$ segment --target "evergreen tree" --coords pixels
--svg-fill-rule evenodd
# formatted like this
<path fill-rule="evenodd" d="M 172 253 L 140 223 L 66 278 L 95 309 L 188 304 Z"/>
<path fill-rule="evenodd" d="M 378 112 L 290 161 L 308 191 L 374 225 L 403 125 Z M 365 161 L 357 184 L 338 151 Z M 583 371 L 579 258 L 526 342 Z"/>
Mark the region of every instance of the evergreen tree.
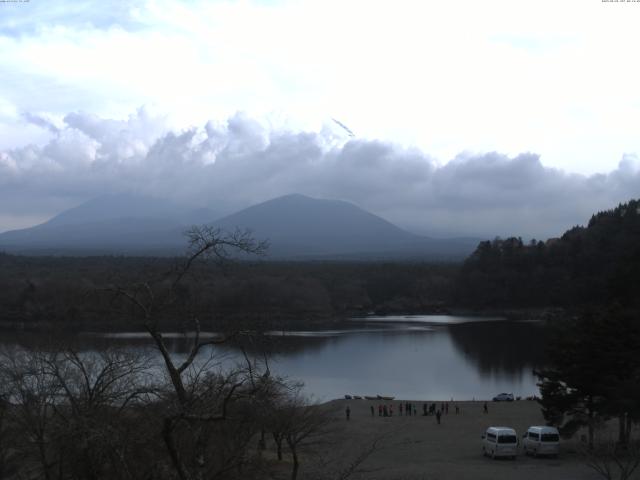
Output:
<path fill-rule="evenodd" d="M 628 443 L 631 422 L 640 421 L 640 389 L 637 385 L 640 380 L 640 324 L 632 313 L 623 311 L 617 306 L 604 311 L 591 311 L 579 317 L 565 320 L 556 326 L 547 349 L 548 367 L 537 372 L 542 397 L 540 401 L 544 416 L 548 423 L 559 426 L 561 433 L 566 436 L 572 436 L 579 428 L 587 426 L 589 433 L 589 445 L 593 446 L 594 429 L 597 424 L 612 418 L 619 418 L 619 443 Z"/>

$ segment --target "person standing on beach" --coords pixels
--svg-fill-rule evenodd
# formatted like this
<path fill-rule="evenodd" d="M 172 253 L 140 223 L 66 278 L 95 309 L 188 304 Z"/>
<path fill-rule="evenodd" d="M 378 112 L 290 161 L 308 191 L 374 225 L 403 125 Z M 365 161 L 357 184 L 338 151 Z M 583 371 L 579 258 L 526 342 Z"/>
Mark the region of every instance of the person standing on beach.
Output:
<path fill-rule="evenodd" d="M 447 414 L 448 416 L 449 405 L 448 401 L 446 404 L 445 402 L 445 414 Z"/>
<path fill-rule="evenodd" d="M 456 404 L 455 407 L 455 411 L 456 415 L 460 413 L 460 409 L 458 404 Z"/>
<path fill-rule="evenodd" d="M 346 408 L 345 412 L 346 414 L 346 419 L 347 421 L 350 420 L 350 415 L 351 411 L 349 405 L 347 405 Z"/>
<path fill-rule="evenodd" d="M 370 405 L 371 417 L 374 417 L 375 416 L 375 412 L 374 407 L 373 405 Z"/>
<path fill-rule="evenodd" d="M 440 424 L 441 422 L 441 411 L 439 410 L 436 411 L 436 416 L 437 424 Z"/>
<path fill-rule="evenodd" d="M 485 401 L 483 406 L 483 410 L 484 414 L 488 414 L 488 406 L 486 401 Z"/>

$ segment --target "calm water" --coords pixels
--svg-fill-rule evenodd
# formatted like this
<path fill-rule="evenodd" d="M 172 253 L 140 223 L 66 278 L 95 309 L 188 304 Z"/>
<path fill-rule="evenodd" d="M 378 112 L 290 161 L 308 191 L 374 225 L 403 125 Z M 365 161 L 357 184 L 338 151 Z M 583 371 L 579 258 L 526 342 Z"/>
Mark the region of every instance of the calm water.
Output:
<path fill-rule="evenodd" d="M 538 392 L 532 369 L 542 363 L 543 333 L 538 324 L 451 316 L 422 316 L 372 318 L 355 322 L 353 328 L 328 332 L 298 332 L 306 340 L 298 345 L 299 349 L 280 353 L 275 359 L 274 368 L 294 378 L 303 379 L 308 391 L 323 399 L 340 397 L 345 394 L 366 395 L 383 394 L 409 399 L 470 399 L 490 398 L 501 392 L 510 392 L 517 396 L 529 396 Z M 290 341 L 291 346 L 295 347 L 296 342 Z"/>
<path fill-rule="evenodd" d="M 270 354 L 270 367 L 274 373 L 303 381 L 307 393 L 320 401 L 351 395 L 390 395 L 405 399 L 488 399 L 501 392 L 509 392 L 519 397 L 537 394 L 536 379 L 531 370 L 542 363 L 544 343 L 542 328 L 536 323 L 503 321 L 493 318 L 449 316 L 415 316 L 405 317 L 387 316 L 352 320 L 339 329 L 290 332 L 269 332 L 269 341 L 253 348 L 253 353 L 266 348 Z M 81 346 L 90 351 L 105 345 L 122 345 L 134 349 L 150 349 L 151 345 L 144 335 L 128 334 L 115 334 L 100 338 L 90 335 L 84 335 Z M 189 341 L 179 334 L 168 339 L 174 356 L 183 356 Z M 230 347 L 216 349 L 229 363 L 240 357 L 238 351 Z M 16 342 L 5 338 L 4 344 Z"/>

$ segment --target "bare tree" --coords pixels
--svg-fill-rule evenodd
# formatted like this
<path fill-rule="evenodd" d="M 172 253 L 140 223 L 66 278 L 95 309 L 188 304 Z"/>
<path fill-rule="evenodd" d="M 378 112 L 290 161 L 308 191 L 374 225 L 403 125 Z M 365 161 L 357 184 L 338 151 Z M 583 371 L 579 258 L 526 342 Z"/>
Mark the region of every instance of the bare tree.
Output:
<path fill-rule="evenodd" d="M 59 390 L 55 380 L 43 372 L 45 367 L 42 357 L 16 348 L 9 352 L 3 352 L 0 368 L 0 381 L 12 406 L 8 410 L 8 420 L 15 435 L 13 446 L 29 470 L 37 472 L 38 476 L 47 480 L 55 478 L 55 469 L 60 461 L 51 447 L 56 439 L 53 414 Z"/>
<path fill-rule="evenodd" d="M 626 444 L 620 444 L 617 440 L 610 439 L 601 441 L 596 443 L 593 448 L 581 448 L 580 452 L 586 464 L 595 471 L 603 478 L 609 480 L 629 480 L 640 465 L 640 441 L 636 440 L 631 440 Z"/>
<path fill-rule="evenodd" d="M 291 479 L 296 480 L 299 472 L 302 452 L 316 447 L 327 438 L 328 428 L 332 421 L 332 412 L 320 405 L 310 404 L 299 390 L 292 393 L 285 401 L 284 405 L 280 406 L 279 411 L 281 418 L 281 426 L 284 439 L 289 449 L 292 459 Z"/>
<path fill-rule="evenodd" d="M 232 468 L 242 464 L 242 456 L 234 452 L 223 460 L 214 461 L 220 452 L 211 450 L 212 426 L 229 418 L 232 404 L 240 410 L 244 408 L 241 404 L 249 401 L 257 395 L 258 389 L 253 377 L 258 374 L 249 367 L 225 373 L 210 370 L 207 363 L 198 366 L 195 359 L 207 348 L 229 342 L 233 338 L 239 336 L 243 332 L 229 332 L 205 340 L 201 339 L 201 324 L 199 314 L 185 284 L 199 262 L 209 260 L 219 263 L 229 259 L 232 254 L 247 255 L 259 255 L 264 253 L 267 245 L 254 239 L 248 231 L 225 232 L 212 227 L 205 226 L 191 228 L 187 233 L 189 244 L 188 253 L 183 263 L 170 272 L 163 280 L 154 285 L 146 282 L 134 285 L 110 287 L 116 299 L 124 299 L 133 307 L 136 320 L 149 334 L 162 357 L 164 369 L 169 377 L 171 392 L 165 392 L 164 400 L 166 407 L 162 422 L 162 437 L 174 469 L 181 480 L 187 480 L 218 476 Z M 184 323 L 193 329 L 193 339 L 186 357 L 180 361 L 172 357 L 162 332 L 162 320 L 168 316 L 182 317 Z M 248 431 L 242 438 L 251 437 Z"/>
<path fill-rule="evenodd" d="M 10 421 L 11 407 L 11 399 L 10 387 L 1 371 L 0 372 L 0 478 L 5 478 L 11 475 L 17 470 L 16 453 L 13 440 L 13 434 Z"/>
<path fill-rule="evenodd" d="M 145 362 L 128 352 L 107 351 L 100 353 L 91 352 L 81 355 L 70 349 L 50 352 L 21 350 L 17 349 L 4 356 L 0 373 L 2 382 L 10 401 L 7 422 L 13 432 L 13 447 L 21 459 L 21 470 L 39 478 L 52 479 L 138 478 L 134 471 L 141 469 L 137 462 L 140 458 L 131 432 L 140 431 L 132 425 L 136 421 L 127 409 L 149 393 L 148 385 L 144 378 L 147 368 Z M 138 446 L 148 443 L 147 438 L 137 437 Z"/>
<path fill-rule="evenodd" d="M 68 458 L 66 469 L 73 478 L 102 478 L 114 475 L 123 479 L 134 478 L 132 471 L 138 469 L 127 453 L 133 449 L 134 443 L 140 443 L 140 438 L 135 439 L 128 435 L 132 419 L 126 410 L 132 403 L 146 400 L 154 391 L 147 362 L 138 355 L 131 352 L 111 350 L 81 354 L 70 348 L 43 356 L 44 372 L 57 383 L 58 399 L 54 407 L 56 426 L 59 433 L 58 448 L 64 450 L 64 457 Z"/>

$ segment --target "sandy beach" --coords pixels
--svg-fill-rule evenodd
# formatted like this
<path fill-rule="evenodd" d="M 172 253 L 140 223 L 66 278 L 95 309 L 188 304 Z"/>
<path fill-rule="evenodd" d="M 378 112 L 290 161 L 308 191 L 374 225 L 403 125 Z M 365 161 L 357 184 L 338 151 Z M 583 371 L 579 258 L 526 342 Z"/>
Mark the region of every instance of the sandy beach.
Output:
<path fill-rule="evenodd" d="M 344 423 L 344 428 L 339 428 L 345 441 L 340 447 L 344 452 L 345 457 L 368 445 L 374 438 L 381 437 L 380 445 L 360 467 L 367 472 L 356 474 L 351 478 L 374 479 L 396 479 L 445 480 L 449 479 L 504 480 L 510 479 L 527 480 L 593 480 L 601 478 L 582 462 L 576 452 L 575 440 L 563 441 L 559 458 L 533 458 L 520 453 L 516 460 L 484 458 L 481 452 L 481 435 L 488 426 L 509 426 L 515 428 L 520 438 L 528 426 L 544 424 L 538 403 L 534 401 L 488 402 L 488 413 L 483 412 L 483 401 L 449 402 L 449 413 L 442 415 L 441 424 L 437 424 L 435 416 L 422 416 L 422 402 L 414 402 L 418 411 L 418 416 L 398 416 L 398 407 L 401 401 L 385 402 L 393 405 L 394 417 L 378 417 L 377 405 L 382 402 L 363 400 L 334 400 L 326 404 L 335 411 L 336 419 Z M 345 410 L 348 404 L 351 410 L 350 421 L 345 420 Z M 375 417 L 371 416 L 370 405 L 375 407 Z M 455 415 L 455 403 L 460 407 L 460 413 Z"/>

